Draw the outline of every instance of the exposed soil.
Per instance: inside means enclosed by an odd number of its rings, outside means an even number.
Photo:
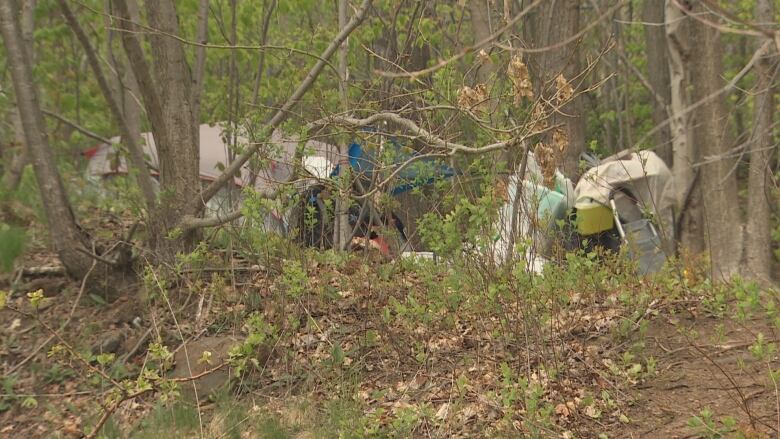
[[[635,400],[628,412],[632,424],[613,432],[614,437],[649,438],[688,438],[701,436],[701,429],[690,428],[689,423],[693,417],[700,416],[703,410],[710,410],[716,420],[728,415],[736,420],[739,431],[749,437],[776,437],[780,425],[778,392],[770,379],[767,365],[754,361],[748,348],[755,343],[758,332],[764,333],[768,341],[775,341],[774,330],[759,320],[739,322],[729,319],[719,319],[702,315],[695,317],[687,313],[676,316],[663,315],[653,320],[647,332],[647,346],[658,361],[658,376],[636,387]],[[776,370],[780,365],[776,357],[771,366]]]

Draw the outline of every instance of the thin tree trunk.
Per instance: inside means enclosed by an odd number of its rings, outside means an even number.
[[[153,35],[149,37],[156,81],[152,79],[151,70],[137,36],[137,28],[131,20],[131,14],[126,0],[116,0],[115,3],[123,31],[123,43],[140,88],[151,125],[160,165],[160,184],[161,190],[159,216],[152,221],[151,245],[164,258],[172,257],[176,252],[190,248],[196,240],[195,231],[188,231],[173,239],[166,237],[178,224],[182,217],[199,215],[204,206],[200,203],[195,211],[190,208],[192,201],[200,193],[199,164],[199,128],[192,104],[192,79],[181,41],[162,35]],[[175,6],[172,0],[161,0],[147,3],[147,16],[150,26],[168,34],[179,35],[179,25]]]
[[[773,138],[774,95],[772,81],[773,71],[776,67],[776,52],[773,51],[759,59],[755,66],[757,78],[753,109],[753,129],[750,143],[750,157],[746,224],[745,255],[744,274],[763,282],[771,281],[771,241],[770,200],[773,200],[769,183],[771,164],[775,144]],[[755,19],[757,23],[766,21],[768,17],[774,17],[773,0],[758,0],[755,9]],[[758,45],[763,44],[767,37],[763,37],[758,41]]]
[[[474,35],[474,42],[483,41],[492,35],[490,15],[490,0],[473,0],[469,2],[469,9],[471,20],[472,31]],[[486,84],[489,80],[494,70],[494,64],[487,64],[476,67],[476,79],[478,83]]]
[[[350,164],[348,158],[348,150],[346,144],[339,142],[339,184],[335,206],[333,246],[335,249],[342,250],[346,249],[351,231],[348,219],[348,215],[350,200]],[[349,108],[347,83],[348,79],[348,39],[343,42],[339,48],[338,56],[339,86],[343,107],[346,112]],[[345,28],[347,24],[347,0],[338,0],[338,25],[340,30]]]
[[[59,0],[59,5],[68,24],[82,45],[89,64],[98,83],[100,89],[117,124],[119,125],[123,143],[128,147],[130,162],[137,173],[136,178],[144,197],[149,214],[153,214],[155,207],[155,194],[150,174],[145,162],[143,151],[138,142],[139,138],[138,133],[133,131],[124,118],[123,113],[100,65],[96,52],[72,11],[65,0]]]
[[[201,45],[196,48],[195,57],[195,69],[193,73],[192,101],[193,109],[192,111],[199,122],[201,96],[203,91],[205,79],[206,53],[206,48],[205,46],[208,42],[208,28],[209,0],[200,0],[198,13],[197,42]]]
[[[658,99],[653,99],[653,109],[652,118],[654,125],[658,126],[666,121],[670,115],[667,108],[670,104],[671,98],[670,77],[668,49],[664,27],[665,9],[664,2],[657,0],[653,1],[645,1],[642,13],[642,20],[646,23],[644,28],[647,59],[647,69],[648,81],[654,92],[664,102],[658,102]],[[656,132],[654,136],[655,144],[655,150],[668,166],[673,166],[671,135],[668,125]]]
[[[259,100],[261,83],[264,75],[265,63],[265,51],[260,51],[257,71],[255,79],[251,104],[254,108],[257,105]],[[267,0],[264,4],[265,15],[261,31],[261,37],[260,44],[263,45],[267,44],[268,33],[272,16],[277,4],[277,0],[271,0],[271,4],[267,6]]]
[[[24,169],[29,161],[29,155],[25,146],[25,142],[22,123],[17,109],[12,109],[10,116],[13,127],[15,140],[13,145],[5,155],[4,159],[8,160],[9,165],[4,170],[2,182],[4,189],[10,192],[14,192],[20,184]],[[19,9],[19,19],[23,44],[26,50],[31,63],[33,62],[33,34],[35,27],[35,22],[34,11],[37,4],[37,0],[29,0],[22,3]]]
[[[54,161],[54,157],[45,135],[45,126],[33,80],[31,61],[23,42],[18,22],[14,13],[13,0],[0,0],[0,28],[6,48],[6,54],[13,81],[17,104],[25,134],[26,144],[29,151],[47,218],[51,238],[58,255],[70,276],[78,278],[85,276],[92,266],[92,259],[77,250],[86,248],[87,238],[78,225],[66,195],[64,187]]]
[[[701,167],[702,197],[704,204],[704,228],[711,259],[713,277],[727,279],[738,271],[742,250],[742,238],[737,189],[736,166],[735,159],[727,154],[731,146],[730,142],[728,114],[724,96],[720,95],[704,103],[695,114],[694,138],[696,143],[702,147],[702,158],[705,163]],[[698,102],[716,92],[722,88],[722,66],[721,57],[723,49],[719,31],[711,26],[694,19],[691,23],[691,45],[697,49],[692,50],[690,56],[694,101]],[[693,4],[690,14],[705,14],[709,10],[702,2],[698,1]]]
[[[692,139],[693,133],[689,114],[683,112],[690,103],[688,88],[690,83],[687,68],[689,52],[689,19],[676,5],[674,0],[665,0],[665,29],[669,55],[670,97],[670,127],[675,185],[678,191],[676,198],[677,211],[676,234],[681,247],[687,251],[698,253],[704,250],[703,237],[701,226],[701,203],[699,189],[695,176],[693,165],[697,159],[696,149]]]
[[[14,135],[14,141],[6,147],[8,151],[4,151],[3,158],[8,161],[8,165],[3,167],[3,177],[2,182],[4,191],[15,192],[20,183],[25,167],[29,161],[29,155],[25,143],[24,133],[21,119],[19,115],[18,109],[12,109],[10,116],[13,127]]]

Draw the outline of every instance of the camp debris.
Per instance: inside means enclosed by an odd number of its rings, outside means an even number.
[[[651,151],[639,151],[620,155],[607,161],[602,162],[585,172],[576,186],[574,203],[576,231],[584,238],[616,251],[622,246],[627,246],[629,256],[637,261],[639,272],[645,274],[658,271],[674,248],[674,184],[670,170],[659,156]]]
[[[502,184],[503,203],[493,226],[496,233],[490,252],[496,265],[516,260],[525,261],[529,271],[541,274],[553,245],[567,240],[572,228],[579,246],[600,245],[614,251],[626,247],[628,255],[637,261],[640,274],[658,271],[669,254],[674,251],[674,191],[671,173],[663,160],[651,151],[622,153],[599,162],[594,156],[584,162],[592,165],[575,185],[557,169],[551,181],[546,181],[532,152],[528,152],[524,169],[519,166]],[[241,203],[240,194],[231,197],[230,190],[252,186],[260,195],[269,196],[279,193],[283,185],[293,184],[300,201],[293,209],[273,209],[265,214],[263,226],[266,231],[292,236],[306,246],[330,248],[333,232],[331,189],[337,182],[342,164],[349,163],[355,183],[352,188],[360,193],[387,170],[407,164],[396,173],[388,193],[394,197],[463,173],[436,159],[415,156],[420,154],[387,136],[375,146],[352,142],[345,160],[340,159],[338,146],[315,140],[302,141],[297,137],[275,130],[259,153],[267,165],[253,172],[246,163],[231,185],[221,190],[207,205],[206,215],[221,215]],[[395,212],[379,212],[365,196],[362,202],[351,205],[347,216],[353,232],[350,247],[377,250],[388,256],[437,259],[433,253],[410,246],[406,226]],[[205,185],[218,178],[232,158],[231,144],[248,145],[247,138],[239,133],[232,142],[228,142],[229,124],[221,123],[200,125],[200,178]],[[128,172],[119,137],[113,137],[110,144],[101,144],[83,153],[89,159],[86,174],[89,181],[99,182]],[[149,132],[141,134],[143,149],[152,174],[158,176],[159,163],[154,138]],[[299,157],[304,176],[293,181],[295,156]],[[523,255],[515,255],[517,248],[523,249]],[[389,242],[399,242],[392,251]]]

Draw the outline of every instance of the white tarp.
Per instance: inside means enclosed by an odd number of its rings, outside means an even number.
[[[501,264],[508,261],[510,256],[514,250],[510,248],[512,229],[512,212],[516,210],[519,214],[515,228],[516,237],[514,242],[518,243],[525,239],[530,239],[532,243],[532,248],[528,248],[523,258],[526,262],[530,271],[540,274],[547,261],[543,256],[546,250],[550,229],[542,230],[543,226],[540,222],[538,211],[541,200],[537,199],[543,179],[541,171],[532,153],[528,153],[524,182],[520,180],[519,169],[509,177],[506,200],[499,209],[499,215],[494,227],[498,235],[498,240],[492,245],[493,256],[496,263]],[[563,196],[564,203],[568,208],[573,202],[574,189],[571,182],[560,173],[556,171],[555,180]],[[524,190],[518,190],[520,184],[524,184]],[[513,206],[520,203],[517,209]]]

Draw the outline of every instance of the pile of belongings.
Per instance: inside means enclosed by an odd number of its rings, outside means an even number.
[[[589,245],[598,244],[615,251],[625,246],[630,257],[637,262],[639,273],[644,274],[660,271],[668,255],[674,251],[674,190],[671,172],[661,158],[651,151],[641,151],[633,153],[626,153],[604,161],[590,169],[582,176],[575,189],[574,209],[576,229],[581,239],[589,241]]]

